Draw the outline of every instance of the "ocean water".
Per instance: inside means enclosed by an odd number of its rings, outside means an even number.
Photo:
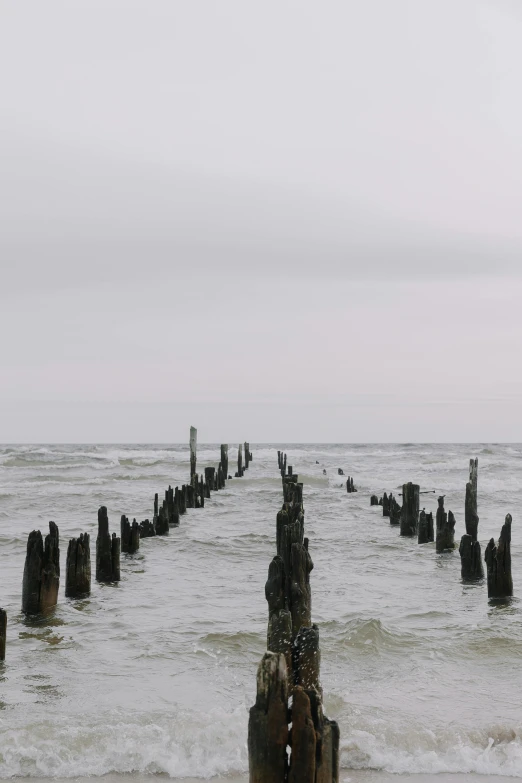
[[[384,770],[390,773],[470,773],[522,777],[522,609],[522,552],[518,510],[522,505],[522,445],[251,445],[254,459],[244,479],[231,481],[200,510],[189,510],[169,536],[143,540],[136,556],[122,555],[122,581],[116,585],[93,585],[90,599],[64,599],[63,576],[68,539],[84,530],[91,533],[91,554],[94,558],[98,506],[107,505],[111,529],[118,531],[121,513],[139,520],[152,515],[154,493],[188,480],[188,446],[144,445],[5,446],[0,448],[0,603],[8,612],[7,662],[0,664],[0,776],[61,777],[164,773],[172,778],[244,775],[248,765],[246,746],[248,711],[254,700],[256,668],[266,646],[267,607],[263,593],[269,562],[275,551],[275,518],[283,498],[277,468],[277,448],[284,448],[304,484],[305,526],[315,567],[311,574],[313,619],[320,625],[325,712],[340,722],[342,779],[350,780],[352,770]],[[401,538],[378,507],[370,507],[370,494],[394,490],[410,479],[422,485],[421,507],[435,511],[438,493],[457,517],[456,541],[464,531],[464,497],[470,457],[479,457],[479,540],[497,538],[506,513],[513,514],[513,573],[515,598],[508,604],[489,603],[485,584],[462,585],[458,551],[437,555],[432,545]],[[49,519],[58,523],[61,540],[62,585],[55,615],[42,621],[27,620],[20,612],[21,588],[27,535],[35,527],[47,532]],[[206,444],[198,449],[198,466],[217,465],[220,447]],[[354,477],[359,493],[347,495],[337,467]],[[231,447],[228,456],[233,464],[237,451]]]

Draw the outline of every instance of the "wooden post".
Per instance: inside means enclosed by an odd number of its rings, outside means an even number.
[[[156,523],[156,536],[165,535],[169,534],[169,524],[166,505],[164,501],[162,506],[159,510],[159,514]]]
[[[289,717],[288,712],[288,689],[286,665],[284,655],[272,652],[266,652],[262,659],[257,672],[257,693],[255,705],[250,709],[248,731],[249,783],[282,783],[286,780],[288,764],[287,750]]]
[[[227,477],[229,468],[228,463],[228,444],[221,444],[221,463],[223,470],[224,476]]]
[[[386,492],[384,492],[382,500],[382,513],[383,517],[390,517],[390,500]],[[390,492],[390,494],[390,499],[392,496]]]
[[[313,562],[309,554],[307,546],[299,543],[292,543],[291,550],[290,588],[292,623],[292,631],[294,639],[302,626],[309,626],[311,623],[311,604],[310,573],[313,568]]]
[[[158,493],[155,493],[154,500],[154,511],[153,516],[155,520],[158,517],[159,509]]]
[[[400,536],[416,536],[418,532],[419,510],[419,493],[420,489],[419,485],[409,482],[403,485],[403,503],[400,522]]]
[[[121,530],[121,552],[132,554],[139,550],[140,534],[140,527],[135,518],[131,524],[128,518],[124,515],[122,515],[120,524]]]
[[[156,530],[154,521],[151,522],[149,519],[145,519],[140,523],[139,528],[140,538],[151,537],[156,535]]]
[[[0,608],[0,662],[5,660],[6,645],[7,625],[7,615],[6,611]]]
[[[190,429],[190,476],[191,484],[196,474],[196,461],[197,439],[197,429],[191,426]]]
[[[421,544],[435,541],[434,540],[433,514],[430,512],[426,515],[424,508],[420,513],[418,535],[418,543]]]
[[[237,468],[236,477],[242,477],[243,475],[243,463],[242,448],[242,444],[239,444],[238,449],[238,455]]]
[[[310,626],[302,626],[299,631],[295,639],[294,648],[294,676],[296,685],[301,685],[305,691],[313,689],[322,695],[322,689],[320,683],[320,662],[321,658],[319,640],[319,630],[317,625],[314,624]]]
[[[268,574],[268,579],[265,585],[265,596],[268,603],[269,615],[267,635],[267,649],[274,653],[280,653],[285,656],[289,686],[293,686],[292,639],[292,622],[291,615],[286,607],[284,565],[281,557],[276,555],[270,563]]]
[[[402,510],[402,508],[397,501],[394,496],[390,492],[389,501],[389,513],[390,525],[400,525]]]
[[[244,454],[245,464],[244,468],[246,471],[249,467],[250,458],[249,443],[245,442],[244,445]]]
[[[101,506],[98,512],[98,534],[96,542],[96,577],[97,581],[104,582],[119,581],[119,575],[120,567],[119,562],[120,544],[120,540],[114,533],[111,539],[109,531],[109,523],[106,506]]]
[[[454,537],[455,519],[451,510],[447,515],[444,509],[444,496],[438,497],[438,507],[436,515],[436,552],[441,553],[447,550],[451,550],[455,548]]]
[[[459,548],[461,559],[461,575],[463,580],[472,581],[484,578],[480,543],[477,539],[479,520],[477,506],[478,460],[470,459],[469,481],[466,485],[465,516],[466,534],[462,536]]]
[[[66,572],[65,595],[71,598],[90,594],[91,582],[90,537],[88,533],[83,533],[77,538],[73,538],[69,540],[66,562]]]
[[[377,496],[375,495],[371,495],[370,501],[370,505],[373,506],[378,506],[379,504],[379,500]]]
[[[485,555],[485,561],[487,565],[487,574],[488,598],[505,598],[513,595],[513,586],[511,568],[511,530],[512,518],[509,513],[505,519],[500,535],[498,546],[496,546],[493,537],[489,542],[486,548]]]
[[[58,528],[54,522],[49,523],[50,532],[45,538],[45,545],[40,531],[33,531],[29,534],[27,548],[23,579],[22,602],[22,611],[26,614],[46,614],[56,606],[59,587],[60,566],[59,561],[59,533]]]

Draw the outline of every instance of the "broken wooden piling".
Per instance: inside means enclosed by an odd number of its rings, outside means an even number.
[[[375,495],[371,495],[370,501],[370,505],[373,506],[378,506],[379,504],[379,500],[377,496]]]
[[[438,508],[436,514],[436,552],[441,553],[448,550],[452,550],[455,548],[454,537],[455,519],[453,514],[450,510],[447,514],[444,509],[444,496],[438,497]]]
[[[146,519],[141,522],[139,526],[140,538],[152,537],[156,535],[155,522],[148,519]]]
[[[430,511],[427,515],[424,508],[422,510],[419,517],[418,538],[418,544],[428,543],[434,541],[434,534],[433,515]]]
[[[239,444],[238,448],[237,469],[235,476],[236,478],[240,477],[243,477],[244,473],[243,467],[243,463],[242,444]]]
[[[390,492],[390,498],[388,498],[388,496],[386,492],[384,492],[382,499],[382,513],[383,517],[390,517],[390,500],[392,496]]]
[[[416,536],[418,532],[419,512],[419,493],[420,489],[419,485],[409,482],[403,485],[403,502],[400,520],[400,536]]]
[[[487,567],[487,576],[488,598],[505,598],[513,596],[513,586],[511,568],[511,530],[512,518],[509,513],[505,518],[505,522],[502,528],[497,547],[493,538],[489,542],[485,551],[485,560]]]
[[[120,538],[117,538],[114,532],[111,538],[109,531],[109,523],[106,506],[101,506],[98,512],[98,534],[96,542],[96,579],[100,582],[106,582],[119,581],[120,577]]]
[[[83,533],[77,538],[73,538],[69,541],[66,559],[65,590],[65,596],[72,598],[89,595],[91,588],[91,569],[90,546],[90,537],[88,533]]]
[[[191,426],[190,429],[190,478],[192,483],[193,479],[196,474],[196,467],[197,435],[197,429]]]
[[[60,568],[59,559],[59,533],[58,528],[54,522],[49,522],[50,533],[45,537],[45,545],[40,531],[33,531],[29,534],[24,568],[22,596],[22,611],[27,615],[46,614],[56,606],[59,587]]]
[[[120,529],[121,539],[121,551],[125,553],[132,554],[138,551],[140,542],[140,527],[135,518],[131,524],[128,518],[123,514],[121,517]],[[154,502],[157,503],[157,494]]]
[[[263,657],[259,665],[257,675],[257,692],[255,705],[250,709],[248,729],[249,783],[283,783],[287,778],[288,759],[287,748],[289,735],[288,686],[285,656],[268,650]]]
[[[480,544],[477,539],[479,522],[477,494],[478,486],[478,459],[471,459],[469,467],[469,480],[466,485],[465,508],[465,519],[466,533],[462,536],[459,548],[461,559],[461,575],[463,580],[470,581],[482,579],[484,575]]]
[[[389,499],[389,515],[390,525],[396,526],[400,525],[401,519],[402,509],[401,505],[397,502],[396,498],[390,492]],[[384,503],[383,508],[384,510]]]
[[[244,445],[244,457],[245,463],[244,468],[246,471],[249,467],[249,465],[251,457],[249,443],[245,442]]]

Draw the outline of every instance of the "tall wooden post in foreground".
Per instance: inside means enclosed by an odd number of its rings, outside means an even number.
[[[197,440],[197,429],[191,426],[190,429],[190,481],[192,485],[196,474],[196,462]]]
[[[486,548],[485,555],[485,559],[487,566],[487,575],[488,597],[493,598],[505,598],[513,595],[513,586],[511,568],[511,530],[512,518],[509,513],[505,519],[499,538],[498,546],[496,546],[493,537],[489,542]]]
[[[277,516],[276,531],[276,554],[270,565],[265,590],[269,613],[267,639],[268,651],[263,658],[258,670],[256,703],[250,711],[248,742],[250,783],[339,783],[339,730],[336,722],[328,720],[323,713],[320,674],[319,628],[312,623],[310,577],[313,564],[309,552],[308,539],[304,537],[304,511],[302,501],[302,486],[297,475],[286,476],[281,467],[284,503]],[[278,464],[285,466],[286,461],[278,454]],[[288,707],[290,695],[293,705]]]
[[[470,459],[469,481],[466,485],[465,514],[466,533],[462,536],[459,549],[461,560],[461,575],[464,580],[471,581],[483,578],[484,574],[482,561],[480,544],[477,539],[479,522],[477,502],[478,468],[478,459]]]
[[[54,522],[49,523],[50,532],[45,538],[45,545],[40,531],[32,531],[28,536],[27,548],[23,579],[22,600],[22,610],[26,615],[45,614],[56,606],[58,593],[60,572],[59,555],[59,533],[58,528]]]

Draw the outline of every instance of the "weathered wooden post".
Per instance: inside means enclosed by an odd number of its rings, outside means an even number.
[[[120,540],[114,532],[111,538],[109,531],[109,523],[106,506],[101,506],[98,512],[98,534],[96,542],[96,580],[102,582],[120,581]]]
[[[420,544],[426,543],[434,541],[434,536],[433,515],[430,511],[427,515],[424,509],[421,510],[419,519],[418,542]]]
[[[220,459],[223,470],[224,476],[227,477],[229,468],[228,463],[228,444],[221,444],[221,459]]]
[[[158,517],[159,509],[158,493],[155,493],[154,500],[154,510],[153,517],[156,518]]]
[[[197,429],[191,426],[190,429],[190,483],[192,484],[194,478],[196,474],[196,461],[197,439]]]
[[[162,506],[159,510],[158,518],[155,520],[156,534],[157,536],[169,534],[169,524],[167,511],[165,501]]]
[[[66,561],[66,572],[65,595],[71,598],[90,594],[91,582],[90,537],[88,533],[82,533],[79,537],[70,539],[68,546]]]
[[[140,536],[140,527],[135,518],[131,524],[125,515],[122,515],[120,524],[121,530],[121,552],[132,554],[139,550]]]
[[[436,515],[436,552],[441,553],[444,551],[455,549],[454,537],[455,519],[451,510],[447,515],[444,509],[444,496],[438,497],[438,507]]]
[[[306,691],[313,689],[322,695],[322,689],[320,683],[320,662],[321,658],[319,640],[319,630],[317,625],[314,624],[310,626],[302,626],[296,636],[294,644],[294,661],[293,665],[294,673],[294,680],[296,685],[300,685]]]
[[[390,501],[386,492],[384,492],[382,500],[382,513],[383,517],[390,517]],[[390,498],[392,497],[390,493]]]
[[[493,537],[489,542],[485,551],[485,561],[487,565],[487,576],[488,598],[505,598],[513,596],[513,586],[511,568],[511,530],[512,518],[509,513],[505,519],[499,538],[498,546],[496,546]]]
[[[389,499],[389,514],[390,524],[395,526],[400,525],[401,520],[402,508],[399,504],[391,492],[390,494]]]
[[[370,505],[373,506],[378,506],[379,504],[379,500],[377,496],[375,495],[371,495],[370,501]]]
[[[7,625],[7,615],[6,611],[0,608],[0,662],[5,660],[6,647]]]
[[[290,688],[293,684],[292,643],[292,620],[291,615],[286,606],[284,565],[281,557],[277,554],[270,563],[267,581],[265,585],[265,595],[269,609],[269,617],[267,635],[267,649],[274,653],[282,653],[285,657]]]
[[[235,475],[235,477],[242,477],[243,475],[243,463],[242,448],[242,444],[239,444],[238,449],[237,471]]]
[[[151,522],[149,519],[146,519],[141,522],[139,526],[140,538],[144,538],[149,537],[156,536],[156,530],[154,521]]]
[[[288,764],[287,748],[289,735],[288,694],[287,672],[284,655],[269,651],[262,657],[257,674],[257,690],[256,703],[250,710],[248,730],[249,770],[249,783],[282,783],[286,780]]]
[[[291,764],[288,779],[289,783],[315,783],[316,775],[316,734],[312,716],[310,697],[300,686],[294,689],[292,712],[292,732],[291,736],[292,746]]]
[[[245,464],[244,468],[246,471],[249,467],[250,458],[249,443],[245,442],[244,445],[244,452]]]
[[[419,511],[419,495],[420,489],[419,485],[409,482],[403,485],[403,502],[400,521],[400,536],[416,536],[418,531]]]
[[[470,581],[482,579],[484,575],[480,544],[477,539],[479,522],[477,502],[478,468],[478,459],[470,459],[469,481],[466,485],[465,510],[465,516],[466,534],[462,536],[459,548],[461,559],[461,575],[463,580]]]
[[[60,568],[59,561],[59,531],[55,523],[51,521],[49,525],[50,532],[45,538],[45,545],[40,531],[33,531],[29,534],[23,578],[22,601],[22,611],[26,614],[46,614],[56,606],[59,587]]]

